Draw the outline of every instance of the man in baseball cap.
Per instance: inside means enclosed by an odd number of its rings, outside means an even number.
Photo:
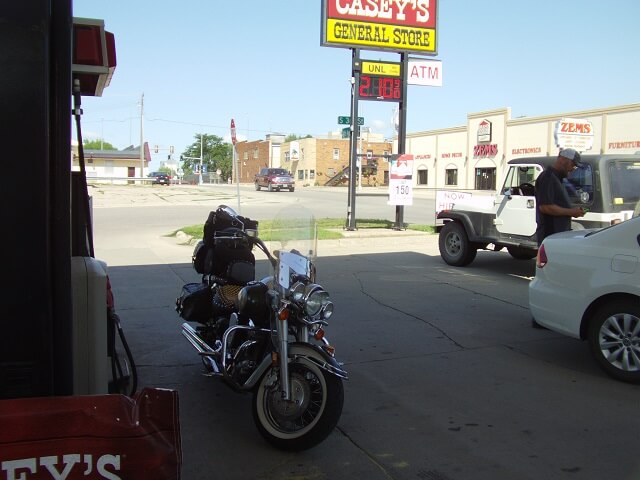
[[[582,167],[581,158],[580,153],[575,150],[571,148],[560,149],[559,156],[572,161],[575,167]]]
[[[535,187],[537,229],[536,233],[538,245],[548,236],[554,233],[571,230],[571,217],[578,218],[584,216],[585,210],[579,207],[572,206],[566,190],[561,181],[577,168],[582,166],[580,154],[572,148],[565,148],[560,151],[554,163],[541,173],[536,180]]]

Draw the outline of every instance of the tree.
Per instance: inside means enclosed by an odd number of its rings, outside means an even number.
[[[116,150],[118,149],[108,142],[101,140],[103,139],[97,139],[93,140],[83,139],[83,149],[108,150]]]
[[[223,141],[223,138],[215,135],[203,134],[194,134],[195,141],[185,149],[181,156],[182,162],[182,168],[185,174],[192,174],[195,170],[195,166],[199,164],[199,159],[201,151],[201,140],[202,142],[202,162],[207,168],[207,172],[214,172],[219,169],[223,178],[230,178],[232,174],[232,145]]]
[[[288,134],[285,138],[284,142],[286,143],[300,139],[307,138],[312,138],[312,135],[308,134],[305,136],[300,136],[296,134]]]

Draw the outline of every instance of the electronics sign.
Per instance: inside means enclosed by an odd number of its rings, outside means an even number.
[[[437,0],[407,0],[400,2],[392,2],[388,0],[329,0],[322,0],[321,45],[330,47],[359,48],[397,52],[405,52],[424,55],[437,55]]]

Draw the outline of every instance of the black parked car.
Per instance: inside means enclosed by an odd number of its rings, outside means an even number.
[[[171,177],[167,174],[163,172],[152,172],[147,176],[154,179],[153,180],[152,184],[157,184],[169,186],[170,185]]]

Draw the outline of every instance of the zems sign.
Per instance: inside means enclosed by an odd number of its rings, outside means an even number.
[[[410,85],[435,86],[442,86],[442,62],[438,60],[419,60],[409,59],[407,77],[407,83]]]
[[[594,133],[593,125],[589,120],[572,118],[562,118],[556,122],[554,133],[556,146],[560,148],[572,148],[583,152],[591,149],[593,145]]]

